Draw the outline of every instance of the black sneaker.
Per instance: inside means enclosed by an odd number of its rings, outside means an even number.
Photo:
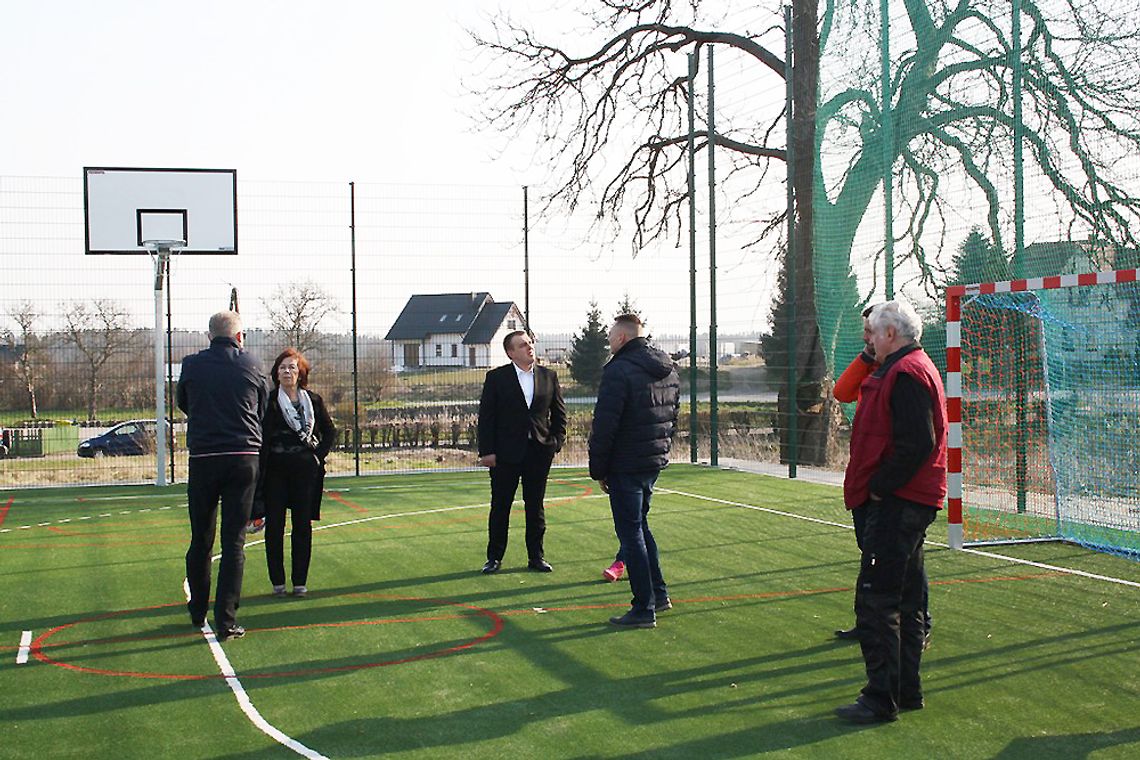
[[[857,724],[871,724],[898,720],[897,714],[887,713],[878,713],[857,700],[851,704],[839,707],[834,710],[835,715],[841,719]]]
[[[655,603],[655,613],[658,613],[672,609],[673,605],[670,599],[666,598],[663,602],[659,602]]]
[[[610,617],[609,622],[613,625],[625,628],[655,628],[656,624],[655,617],[653,612],[643,613],[635,613],[632,609],[630,611],[620,616]]]
[[[241,625],[235,625],[227,629],[219,631],[217,635],[217,639],[219,643],[244,637],[246,631]]]

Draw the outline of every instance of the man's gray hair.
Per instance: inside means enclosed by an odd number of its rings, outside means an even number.
[[[917,342],[921,339],[923,328],[921,319],[913,307],[908,302],[901,300],[891,300],[874,307],[868,319],[871,329],[876,332],[880,332],[892,326],[900,336]]]
[[[231,311],[222,311],[212,315],[209,321],[209,336],[211,339],[219,337],[227,337],[234,338],[243,329],[241,317],[237,312]]]

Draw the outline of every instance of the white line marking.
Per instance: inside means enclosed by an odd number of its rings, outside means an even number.
[[[227,685],[234,694],[242,711],[259,730],[285,747],[304,757],[314,760],[329,760],[325,756],[290,737],[272,725],[264,718],[253,704],[236,674],[221,645],[207,622],[201,630],[221,673],[225,679]],[[188,581],[184,580],[183,589],[188,601],[190,596]],[[220,555],[216,555],[213,560],[219,559]]]
[[[659,487],[656,491],[663,493],[668,493],[711,502],[748,509],[820,524],[841,528],[848,530],[853,530],[853,525],[836,522],[763,507],[700,495]]]
[[[998,559],[1057,572],[1131,587],[1140,588],[1140,582],[1132,581],[1023,559],[974,549],[962,549],[966,552],[993,559]],[[661,488],[657,491],[721,504],[749,509],[810,522],[852,530],[854,526],[768,508],[669,489]],[[927,540],[927,544],[944,548],[950,548],[945,543]]]
[[[1102,581],[1133,587],[1140,588],[1140,582],[1136,582],[1063,567],[1046,564],[1000,554],[973,549],[963,548],[961,551],[989,558],[1001,559],[1011,562],[1059,572]],[[946,544],[931,542],[939,546],[946,546]]]
[[[308,748],[281,732],[266,721],[253,705],[232,668],[214,634],[206,624],[202,630],[221,672],[237,699],[242,710],[260,730],[283,745],[306,757],[315,758],[325,757]],[[315,526],[314,531],[323,530],[380,520],[465,510],[488,507],[486,500],[474,504],[437,508],[371,516],[346,521]],[[246,548],[265,543],[263,538],[245,543]],[[184,581],[184,593],[189,601],[189,592],[188,581]],[[600,494],[585,498],[601,498],[606,494]],[[218,560],[221,555],[216,555],[213,560]]]
[[[27,664],[29,658],[30,646],[32,639],[32,630],[24,630],[21,635],[16,661],[17,665]]]

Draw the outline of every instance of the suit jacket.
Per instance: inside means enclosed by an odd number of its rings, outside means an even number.
[[[535,365],[535,387],[533,401],[528,410],[513,362],[487,371],[480,400],[478,426],[478,451],[480,456],[494,453],[499,461],[513,464],[523,462],[529,437],[548,450],[552,456],[561,449],[565,439],[566,425],[566,410],[556,373],[551,369]]]

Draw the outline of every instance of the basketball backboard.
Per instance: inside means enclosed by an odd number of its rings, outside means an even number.
[[[178,251],[180,255],[195,254],[231,255],[237,254],[237,225],[236,170],[84,167],[85,254],[149,254],[146,241],[186,241]]]

